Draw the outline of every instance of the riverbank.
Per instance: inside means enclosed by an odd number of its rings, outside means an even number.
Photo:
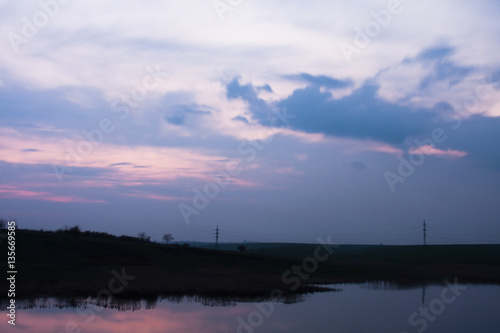
[[[332,290],[316,285],[355,282],[388,281],[404,285],[409,284],[443,283],[446,278],[451,281],[457,278],[462,283],[485,283],[500,284],[500,245],[429,246],[424,254],[421,247],[387,246],[327,246],[320,247],[316,244],[287,244],[288,252],[281,253],[264,251],[243,253],[227,250],[203,249],[179,245],[166,245],[88,233],[61,233],[26,230],[17,230],[17,298],[57,296],[144,298],[160,296],[191,295],[226,297],[271,297],[274,290],[283,296]],[[0,286],[4,290],[8,287],[3,281]]]

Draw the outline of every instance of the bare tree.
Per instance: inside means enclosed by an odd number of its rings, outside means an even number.
[[[172,235],[173,234],[164,234],[163,238],[162,238],[164,243],[168,243],[167,244],[171,242],[174,238]]]
[[[140,232],[138,235],[138,238],[140,241],[149,242],[151,241],[151,237],[144,232]]]

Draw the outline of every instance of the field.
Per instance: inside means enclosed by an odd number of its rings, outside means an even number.
[[[416,264],[449,263],[472,264],[500,265],[500,245],[428,245],[425,247],[418,245],[405,246],[385,245],[341,245],[337,246],[331,246],[334,252],[329,258],[330,261],[344,262],[371,262],[405,264]],[[286,258],[304,258],[312,255],[318,244],[284,243],[246,243],[246,252],[249,253],[267,255]],[[227,243],[219,245],[219,249],[224,250],[236,250],[240,243]],[[205,246],[213,249],[213,244]]]

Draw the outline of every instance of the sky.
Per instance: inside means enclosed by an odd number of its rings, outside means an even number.
[[[220,241],[316,242],[319,236],[334,243],[399,244],[422,244],[422,220],[427,222],[427,243],[434,244],[500,242],[500,43],[499,2],[492,0],[452,0],[333,1],[190,0],[182,1],[78,1],[74,0],[0,1],[0,216],[16,220],[21,228],[53,230],[77,224],[83,229],[130,235],[145,231],[159,242],[163,234],[171,233],[177,241],[213,241],[216,226],[220,227]]]

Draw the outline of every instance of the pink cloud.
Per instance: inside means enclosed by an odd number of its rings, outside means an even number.
[[[257,164],[248,165],[237,159],[228,159],[224,156],[216,155],[212,150],[163,147],[152,147],[144,146],[132,147],[104,142],[93,148],[91,152],[78,157],[68,153],[78,147],[79,139],[47,137],[42,138],[32,133],[23,134],[12,129],[0,127],[0,142],[9,142],[9,146],[0,144],[0,160],[11,164],[40,165],[44,164],[74,167],[97,168],[101,170],[101,174],[88,177],[69,171],[59,175],[63,181],[59,182],[55,172],[44,172],[38,175],[32,175],[28,186],[26,183],[21,187],[9,190],[8,194],[14,197],[61,202],[88,202],[104,203],[72,196],[57,196],[41,191],[46,191],[46,179],[53,180],[50,188],[100,188],[109,189],[140,186],[163,186],[180,181],[195,181],[200,184],[213,182],[212,173],[227,173],[225,169],[239,167],[243,170],[258,168]],[[254,181],[247,180],[237,177],[231,177],[228,181],[232,186],[243,188],[254,188],[260,185]],[[179,200],[179,198],[149,193],[134,194],[133,190],[127,191],[133,195],[156,200]],[[37,183],[38,176],[44,177],[44,182]],[[66,169],[56,169],[60,172]],[[68,157],[70,165],[66,162]]]
[[[185,197],[180,197],[166,196],[157,194],[149,193],[141,193],[135,192],[133,193],[127,193],[122,195],[126,196],[135,197],[149,199],[159,200],[166,201],[170,201],[183,200],[190,199]]]
[[[453,150],[449,149],[445,151],[446,150],[442,150],[432,147],[434,146],[429,145],[425,145],[425,146],[418,147],[414,147],[409,150],[409,153],[415,155],[435,155],[439,156],[458,157],[463,157],[467,155],[468,155],[468,153],[464,151]]]
[[[70,196],[61,196],[53,195],[47,192],[41,191],[36,191],[21,189],[8,185],[0,185],[0,195],[4,196],[11,198],[18,199],[39,200],[56,202],[73,203],[107,203],[106,201],[98,200],[94,200],[85,198]]]
[[[227,157],[217,155],[212,151],[204,149],[191,149],[183,148],[142,146],[132,147],[104,142],[97,146],[93,145],[90,151],[79,151],[78,147],[83,141],[77,138],[72,138],[41,137],[30,134],[24,134],[8,128],[0,128],[0,142],[9,142],[9,146],[0,144],[0,161],[14,164],[35,165],[45,164],[58,166],[57,170],[65,181],[71,178],[76,178],[70,170],[74,167],[99,168],[107,171],[105,179],[108,185],[114,182],[123,185],[150,183],[152,181],[174,181],[180,178],[184,178],[208,180],[211,172],[225,169]],[[53,177],[55,183],[58,177],[54,174],[44,176]]]
[[[365,140],[362,141],[342,138],[336,141],[341,144],[348,146],[347,152],[351,153],[366,152],[366,151],[373,152],[377,152],[390,154],[395,155],[402,155],[403,151],[388,144],[377,142]]]
[[[402,150],[395,148],[389,145],[379,144],[381,145],[378,145],[372,146],[370,150],[373,151],[391,154],[397,155],[401,155],[402,154]]]

